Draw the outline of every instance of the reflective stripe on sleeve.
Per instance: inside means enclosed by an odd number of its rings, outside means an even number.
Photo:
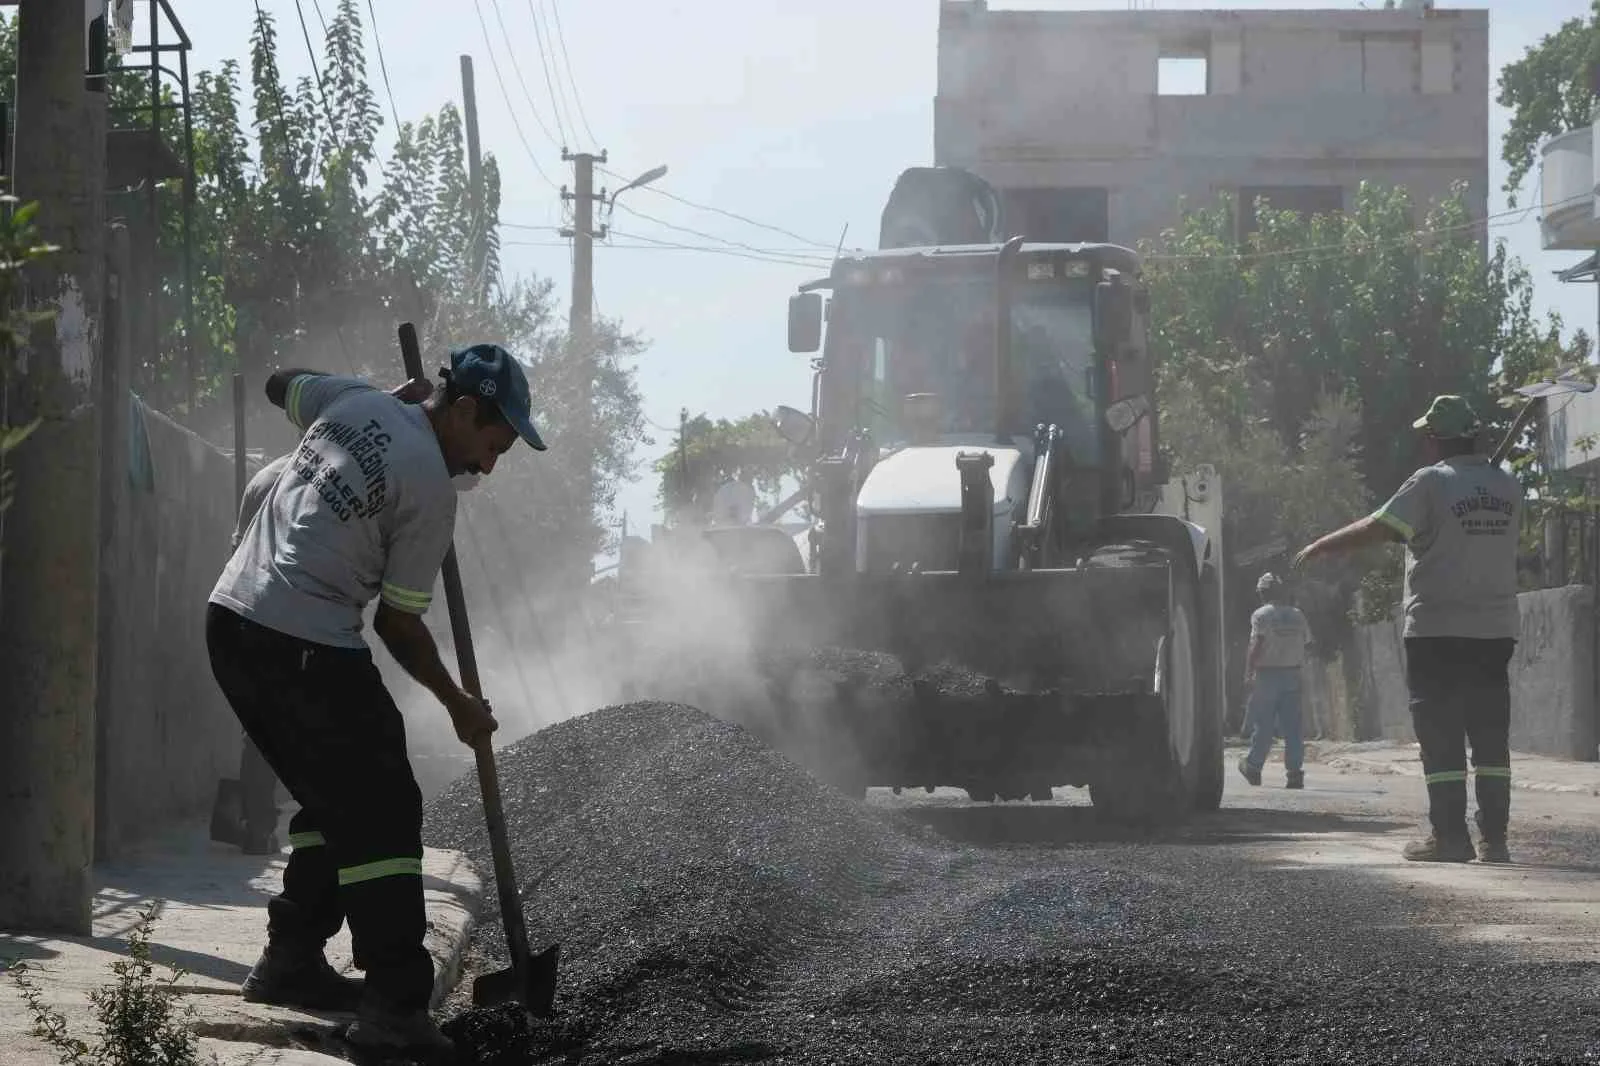
[[[307,831],[289,834],[289,843],[292,849],[297,850],[326,845],[326,839],[320,831]]]
[[[1406,523],[1391,513],[1381,510],[1370,516],[1376,521],[1399,533],[1407,543],[1414,538],[1414,530]]]
[[[382,599],[393,607],[409,613],[420,614],[425,612],[431,603],[431,593],[402,588],[387,582],[383,582],[381,592]]]
[[[299,402],[302,389],[308,375],[296,375],[290,382],[287,392],[285,406],[286,415],[295,426],[304,429],[299,413]]]
[[[412,857],[404,857],[379,860],[352,867],[341,867],[338,872],[338,881],[340,886],[347,886],[387,877],[402,876],[420,876],[422,872],[422,863],[420,858]]]

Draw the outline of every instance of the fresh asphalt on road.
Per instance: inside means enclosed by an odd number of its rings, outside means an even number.
[[[961,792],[870,793],[864,805],[821,795],[720,733],[685,724],[650,757],[612,764],[604,729],[631,736],[640,727],[619,715],[616,722],[584,724],[505,757],[507,778],[541,783],[507,807],[527,817],[528,865],[569,839],[586,841],[590,863],[569,865],[525,898],[536,936],[566,939],[560,1023],[515,1038],[481,1015],[458,1030],[486,1053],[478,1062],[1177,1063],[1546,1063],[1600,1060],[1600,797],[1515,792],[1511,866],[1411,864],[1399,854],[1417,832],[1424,799],[1421,779],[1309,765],[1305,792],[1285,791],[1281,763],[1269,764],[1264,787],[1251,788],[1231,770],[1223,809],[1167,831],[1136,831],[1104,822],[1080,790],[1060,789],[1050,804],[972,805]],[[594,791],[567,791],[555,781],[580,751]],[[819,878],[816,854],[825,849],[850,867],[849,883]],[[489,922],[476,947],[493,954],[499,931]]]

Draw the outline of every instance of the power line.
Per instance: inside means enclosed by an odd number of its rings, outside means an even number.
[[[396,136],[398,137],[401,126],[400,120],[392,91],[389,74],[387,70],[386,61],[377,25],[374,4],[374,0],[367,0],[375,47],[379,62],[381,75],[395,125]]]
[[[528,0],[529,12],[534,24],[536,43],[538,48],[553,106],[557,112],[563,138],[567,138],[569,126],[575,140],[576,129],[571,117],[571,108],[567,105],[562,85],[561,72],[556,60],[553,48],[549,41],[549,32],[532,0]]]
[[[528,7],[533,24],[537,49],[539,54],[542,69],[552,107],[564,146],[568,141],[566,129],[554,80],[551,73],[551,57],[545,43],[543,30],[532,0],[528,0]]]
[[[608,244],[604,247],[622,250],[652,250],[661,251],[680,250],[723,255],[754,261],[819,270],[821,266],[816,262],[787,257],[760,255],[722,247],[653,242],[636,244]],[[570,248],[570,241],[501,241],[502,246],[525,247]]]
[[[539,176],[553,188],[559,189],[559,185],[550,178],[538,161],[524,133],[506,87],[494,52],[487,25],[482,13],[480,0],[474,0],[475,9],[495,77],[518,139],[525,151]]]
[[[748,225],[780,234],[810,246],[825,250],[832,253],[837,243],[816,241],[779,226],[761,222],[752,218],[718,207],[697,202],[670,192],[654,184],[639,187],[642,191],[658,195],[693,208],[721,215]],[[619,180],[626,180],[623,175],[600,167],[602,173]]]
[[[766,257],[800,262],[822,269],[831,268],[831,261],[803,250],[746,246],[736,249],[720,245],[708,245],[669,241],[647,235],[612,229],[613,235],[662,247],[717,252],[738,250]],[[625,245],[616,245],[608,242],[606,247],[622,247]]]
[[[530,108],[531,113],[546,137],[559,147],[560,143],[549,130],[543,119],[520,70],[520,64],[517,59],[517,50],[512,44],[504,23],[498,0],[490,0],[504,42],[517,79]],[[557,120],[559,128],[559,114]]]
[[[658,224],[666,228],[732,247],[760,253],[766,251],[758,247],[666,221],[638,210],[626,204],[619,204],[622,210],[641,219]]]
[[[329,125],[329,133],[342,155],[345,149],[325,91],[315,51],[310,38],[301,0],[295,0],[295,5],[305,44],[307,49],[314,81]],[[259,12],[259,2],[257,6]]]
[[[572,89],[573,99],[583,126],[593,145],[599,143],[590,125],[581,101],[581,96],[569,56],[560,14],[558,0],[550,0],[550,10],[554,17],[557,37],[568,80]]]

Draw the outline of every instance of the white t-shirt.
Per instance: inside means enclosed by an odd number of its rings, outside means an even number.
[[[1262,642],[1257,664],[1257,669],[1290,669],[1302,667],[1305,660],[1305,650],[1311,639],[1309,625],[1303,613],[1293,606],[1278,604],[1266,604],[1256,610],[1251,616],[1251,638]]]
[[[430,606],[435,580],[453,538],[457,495],[434,433],[423,410],[355,378],[302,374],[290,382],[285,402],[287,417],[306,431],[283,472],[273,481],[209,599],[259,624],[307,641],[336,647],[364,648],[362,609],[376,595],[394,609],[420,615]]]

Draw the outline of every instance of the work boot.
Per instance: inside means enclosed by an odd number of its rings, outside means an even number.
[[[1304,790],[1304,770],[1291,770],[1286,772],[1286,781],[1285,788],[1293,790]]]
[[[1485,863],[1505,864],[1511,862],[1505,830],[1486,827],[1481,809],[1476,817],[1480,834],[1480,840],[1477,851],[1478,860]]]
[[[398,1009],[373,996],[369,996],[362,1000],[358,1019],[346,1029],[345,1038],[351,1046],[359,1051],[387,1057],[411,1057],[431,1065],[445,1066],[455,1061],[457,1051],[455,1043],[439,1029],[425,1009]]]
[[[1464,831],[1458,835],[1442,836],[1436,832],[1431,832],[1425,840],[1409,842],[1403,850],[1403,856],[1406,860],[1418,862],[1471,862],[1476,856],[1470,839]]]
[[[1260,786],[1262,781],[1260,768],[1252,766],[1247,757],[1241,759],[1237,765],[1238,770],[1248,783],[1253,786]]]
[[[342,976],[331,967],[320,949],[309,951],[269,944],[242,984],[242,998],[248,1002],[299,1008],[316,1011],[355,1012],[361,1003],[364,984],[361,980]]]

